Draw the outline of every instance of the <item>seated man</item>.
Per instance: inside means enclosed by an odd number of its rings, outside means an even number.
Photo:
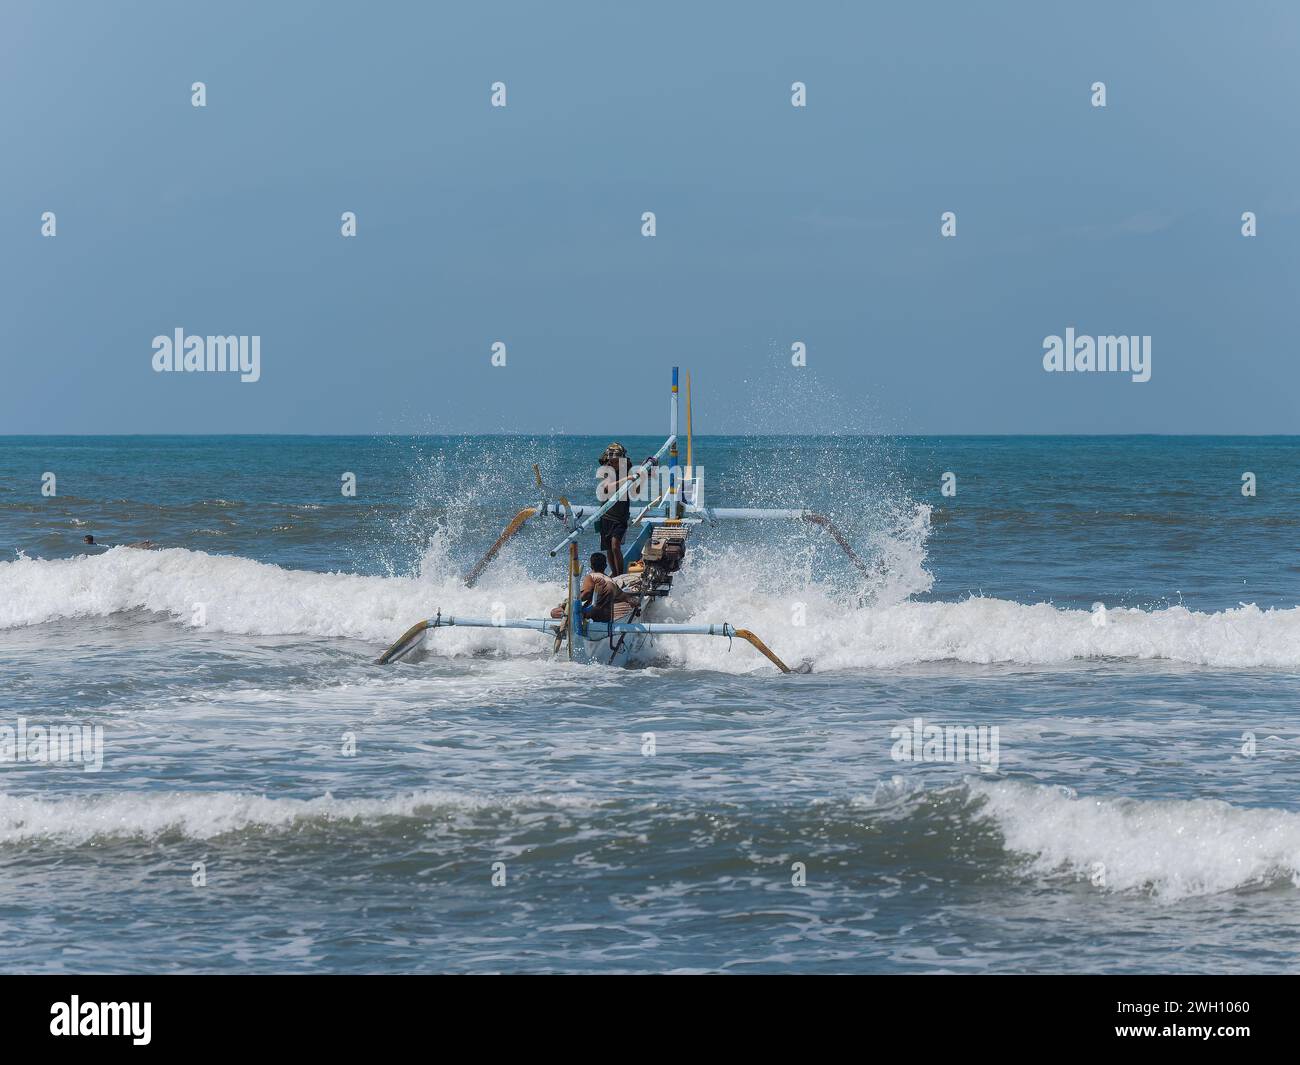
[[[590,557],[590,571],[584,576],[580,588],[580,599],[584,606],[584,614],[591,620],[601,622],[613,621],[618,622],[626,620],[632,613],[637,597],[626,592],[611,578],[605,574],[607,559],[603,553],[597,552]],[[565,615],[565,604],[561,604],[550,611],[551,618],[560,619]]]

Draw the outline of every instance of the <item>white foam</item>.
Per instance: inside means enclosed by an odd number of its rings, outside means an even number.
[[[920,603],[880,594],[860,605],[857,596],[792,571],[778,561],[729,550],[689,561],[659,619],[702,623],[725,621],[751,629],[788,662],[810,661],[817,670],[892,668],[926,662],[1057,664],[1083,659],[1160,660],[1228,668],[1300,668],[1300,608],[1262,610],[1252,604],[1209,614],[1177,606],[1159,610],[1111,609],[1100,627],[1090,612],[976,597],[957,603]],[[433,614],[541,616],[563,596],[559,578],[540,583],[506,561],[490,570],[481,586],[467,590],[454,571],[427,558],[421,577],[376,577],[292,570],[237,557],[179,549],[145,551],[117,548],[97,556],[62,560],[20,559],[0,564],[0,630],[67,618],[100,617],[137,609],[159,612],[190,625],[201,603],[205,630],[235,634],[346,637],[386,646],[415,621]],[[750,648],[707,637],[685,637],[660,644],[677,665],[739,673],[770,667]],[[437,635],[434,653],[450,656],[493,650],[514,654],[537,654],[543,645],[535,633],[487,629],[445,629]],[[924,570],[909,575],[890,570],[881,587],[914,589]]]
[[[1219,667],[1300,668],[1300,608],[1261,610],[1253,604],[1210,614],[1178,606],[1154,611],[1119,609],[1109,610],[1105,627],[1094,626],[1091,612],[976,597],[956,603],[904,603],[858,607],[846,604],[827,589],[812,584],[787,597],[766,595],[754,589],[730,587],[706,580],[700,588],[684,587],[682,596],[667,606],[675,620],[699,622],[726,620],[754,631],[788,663],[811,662],[817,670],[884,669],[929,662],[1046,665],[1091,659],[1161,660]],[[723,641],[685,638],[669,647],[675,661],[686,667],[739,671],[736,654]]]
[[[530,807],[566,808],[590,803],[566,796],[531,796],[525,799],[485,797],[447,791],[426,790],[392,797],[373,799],[337,799],[328,794],[312,799],[275,798],[230,792],[141,793],[106,797],[46,799],[0,795],[0,845],[52,839],[71,846],[107,838],[154,838],[174,834],[201,841],[249,829],[281,830],[315,824],[375,821],[386,818],[429,818],[448,812],[509,808],[526,803]]]
[[[117,547],[101,555],[61,560],[22,559],[0,564],[0,629],[28,626],[65,618],[98,617],[139,609],[167,614],[189,625],[201,617],[203,630],[250,635],[301,635],[354,638],[387,645],[414,622],[435,613],[489,616],[497,609],[534,615],[563,598],[554,587],[518,581],[506,589],[487,581],[482,588],[466,589],[457,575],[388,578],[294,570],[242,558],[181,549],[146,551]],[[520,652],[537,651],[536,635],[513,631],[454,629],[439,634],[439,653],[460,654],[492,649]]]
[[[982,814],[993,819],[1003,835],[1007,849],[1027,856],[1030,870],[1043,874],[1063,872],[1085,878],[1106,892],[1140,890],[1170,900],[1266,884],[1285,878],[1300,886],[1300,814],[1275,809],[1238,807],[1216,800],[1146,800],[1073,797],[1057,789],[1014,781],[974,781],[969,785],[974,796],[983,800]]]

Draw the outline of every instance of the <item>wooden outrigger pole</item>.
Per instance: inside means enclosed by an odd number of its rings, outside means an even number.
[[[784,673],[793,672],[761,639],[747,629],[737,628],[728,623],[701,625],[666,623],[613,623],[588,621],[581,626],[580,639],[595,637],[601,640],[620,635],[652,636],[663,635],[705,635],[744,640],[753,646]],[[438,617],[423,620],[411,628],[377,660],[378,664],[388,664],[402,660],[421,647],[424,636],[429,630],[445,627],[461,627],[527,629],[556,634],[557,641],[564,633],[568,618],[559,622],[548,619],[508,619],[500,621],[478,618]]]
[[[668,595],[684,554],[688,537],[695,526],[729,520],[804,520],[826,529],[862,572],[868,569],[828,518],[811,511],[744,508],[705,508],[702,481],[693,464],[693,432],[689,373],[686,377],[686,466],[678,466],[678,368],[673,367],[668,437],[655,453],[633,469],[610,497],[598,506],[576,506],[546,487],[535,465],[535,478],[545,495],[537,504],[520,510],[501,535],[465,577],[465,584],[472,587],[503,546],[533,519],[552,516],[563,522],[568,533],[548,552],[552,558],[565,551],[566,589],[561,618],[483,619],[436,615],[411,626],[377,661],[384,665],[408,658],[422,646],[429,631],[446,626],[533,630],[550,635],[552,655],[563,653],[572,661],[623,665],[646,660],[656,638],[672,636],[702,635],[745,640],[784,673],[792,671],[756,634],[727,622],[691,624],[653,621],[660,600]],[[579,595],[580,570],[578,540],[618,502],[628,497],[666,459],[667,485],[632,519],[631,540],[623,552],[630,576],[636,577],[638,602],[632,617],[619,621],[599,621],[589,617],[597,603],[583,605]]]

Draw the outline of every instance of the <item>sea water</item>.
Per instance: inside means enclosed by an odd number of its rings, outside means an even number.
[[[7,437],[0,441],[0,963],[3,971],[347,972],[397,971],[1196,972],[1296,971],[1300,924],[1300,442],[1291,438],[702,438],[694,441],[710,506],[808,507],[831,515],[865,563],[857,569],[822,530],[800,522],[721,524],[696,528],[665,618],[749,627],[802,674],[782,676],[747,644],[698,636],[665,644],[658,664],[635,671],[549,662],[537,633],[449,628],[432,633],[424,660],[380,668],[373,659],[414,621],[435,614],[537,616],[563,598],[559,523],[531,521],[472,590],[458,579],[516,511],[537,496],[531,465],[575,501],[589,502],[603,439],[567,437]],[[101,758],[58,758],[47,741],[55,732],[102,737]],[[151,539],[157,549],[85,548],[84,534],[111,545]],[[624,439],[637,459],[661,441]]]

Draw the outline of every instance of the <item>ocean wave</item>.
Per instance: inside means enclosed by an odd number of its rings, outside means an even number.
[[[1008,852],[1025,855],[1024,871],[1040,875],[1062,874],[1084,879],[1102,891],[1144,891],[1167,901],[1287,882],[1300,887],[1300,814],[1277,809],[1236,807],[1218,800],[1137,800],[1129,798],[1082,798],[1066,790],[1008,780],[972,782],[969,787],[980,816],[993,820]]]
[[[205,631],[247,635],[296,635],[351,638],[386,644],[417,620],[441,608],[444,613],[491,613],[509,593],[511,608],[530,614],[551,607],[557,597],[556,589],[516,579],[518,574],[506,567],[497,572],[511,584],[506,589],[487,580],[482,588],[466,589],[456,574],[447,572],[442,576],[396,578],[294,570],[231,555],[216,555],[186,549],[136,550],[122,547],[97,555],[58,560],[22,558],[0,564],[0,631],[70,618],[103,617],[139,609],[159,613]],[[536,645],[525,633],[488,630],[450,630],[440,645],[450,654],[471,653],[487,648],[521,650]]]
[[[206,840],[248,831],[279,832],[350,823],[367,826],[388,819],[429,819],[450,814],[509,809],[526,803],[529,810],[560,810],[589,804],[584,800],[565,796],[491,797],[448,791],[426,790],[385,798],[341,799],[328,794],[310,799],[279,798],[231,792],[177,792],[49,799],[0,795],[0,845],[49,840],[73,846],[104,840],[179,838]]]
[[[285,798],[234,792],[146,792],[61,798],[0,796],[0,847],[41,843],[67,847],[180,838],[201,841],[254,836],[298,839],[333,830],[373,833],[389,821],[405,839],[412,825],[445,824],[452,832],[488,832],[492,839],[511,831],[501,813],[516,825],[541,817],[564,817],[583,840],[643,837],[664,848],[699,847],[710,832],[728,846],[756,837],[806,839],[809,832],[833,842],[842,861],[845,847],[861,848],[864,861],[888,859],[927,875],[933,862],[961,867],[973,876],[990,873],[1042,881],[1072,880],[1103,893],[1137,893],[1163,902],[1260,888],[1300,886],[1300,813],[1270,808],[1246,808],[1214,800],[1140,800],[1127,797],[1079,797],[1069,790],[1026,781],[972,777],[964,783],[929,789],[899,779],[880,783],[870,796],[799,804],[717,805],[706,811],[674,803],[645,803],[551,794],[492,796],[445,790],[424,790],[377,798]],[[494,815],[477,826],[464,818],[483,813]]]
[[[1046,665],[1082,660],[1157,660],[1224,668],[1300,668],[1300,608],[1262,610],[1250,604],[1218,612],[1198,612],[1179,605],[1156,610],[1113,608],[1101,619],[1089,611],[979,597],[956,602],[918,602],[905,598],[926,574],[904,557],[882,584],[893,592],[866,599],[740,552],[725,551],[682,573],[678,591],[664,605],[663,621],[728,622],[754,630],[788,662],[809,662],[817,671],[891,668],[933,662]],[[236,634],[342,637],[385,646],[415,621],[434,614],[540,616],[562,596],[559,582],[538,582],[506,559],[492,569],[481,586],[467,590],[450,564],[428,558],[420,577],[384,577],[292,570],[243,558],[182,549],[145,551],[117,548],[96,556],[59,560],[22,558],[0,564],[0,630],[146,609],[207,631]],[[739,673],[767,667],[753,655],[730,653],[727,640],[688,637],[660,643],[674,666]],[[448,629],[438,634],[433,653],[450,656],[494,651],[532,655],[542,646],[534,633],[489,629]]]

